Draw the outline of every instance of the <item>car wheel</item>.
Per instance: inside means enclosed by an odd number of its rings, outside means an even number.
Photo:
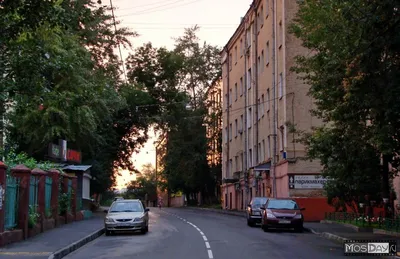
[[[145,229],[146,234],[149,230],[149,227],[147,225],[145,228]]]
[[[247,219],[247,224],[250,228],[251,226],[252,228],[253,224],[251,220]]]
[[[146,227],[141,229],[141,234],[146,234],[147,230],[146,232]]]
[[[106,229],[105,234],[106,236],[110,236],[111,235],[111,231],[107,230]]]

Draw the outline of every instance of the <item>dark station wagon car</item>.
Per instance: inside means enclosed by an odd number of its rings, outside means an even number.
[[[247,225],[249,226],[253,226],[258,223],[261,223],[262,213],[261,207],[267,202],[268,198],[264,197],[254,197],[248,205],[246,212],[247,220]]]
[[[303,232],[303,226],[304,218],[302,212],[305,208],[300,208],[295,200],[289,199],[277,198],[279,199],[268,199],[265,205],[261,207],[262,212],[261,227],[266,233],[270,228],[281,229],[294,229],[298,232]]]

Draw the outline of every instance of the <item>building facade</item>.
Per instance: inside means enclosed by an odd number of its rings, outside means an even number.
[[[323,196],[323,179],[319,178],[321,166],[317,161],[312,162],[301,160],[305,155],[305,147],[295,141],[296,136],[290,129],[292,124],[299,131],[308,130],[322,123],[309,112],[313,107],[313,101],[307,95],[309,88],[290,68],[295,64],[295,56],[312,52],[301,46],[301,41],[288,32],[288,28],[298,9],[296,1],[282,0],[254,0],[234,34],[229,40],[221,54],[223,89],[223,135],[222,206],[228,209],[245,209],[251,198],[256,196],[277,197],[314,197]]]

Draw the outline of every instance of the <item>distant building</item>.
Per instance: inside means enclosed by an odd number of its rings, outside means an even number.
[[[208,110],[207,116],[205,118],[206,131],[208,142],[207,158],[210,169],[214,176],[216,182],[215,195],[219,200],[221,195],[220,188],[222,177],[222,79],[218,77],[211,85],[211,87],[207,90],[205,103]]]

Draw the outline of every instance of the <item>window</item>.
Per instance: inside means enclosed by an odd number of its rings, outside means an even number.
[[[261,153],[262,154],[261,159],[261,161],[262,163],[265,159],[265,140],[262,140]]]
[[[232,174],[233,167],[232,164],[232,159],[230,159],[229,162],[229,172],[228,176],[229,178]]]
[[[241,76],[240,81],[240,96],[242,96],[244,92],[243,79]]]
[[[265,59],[264,54],[264,50],[262,50],[261,55],[261,63],[260,67],[261,69],[261,73],[265,72],[264,71],[264,60],[265,62],[264,57]]]
[[[235,172],[239,171],[238,156],[235,156]]]
[[[247,48],[250,48],[251,46],[251,32],[250,28],[249,28],[246,33],[246,38]]]
[[[261,20],[260,13],[257,13],[257,32],[259,32],[261,27]]]
[[[244,159],[243,161],[244,157],[243,159],[243,153],[240,154],[241,167],[241,171],[245,170],[244,169],[244,165],[243,167],[244,163]]]
[[[252,122],[252,109],[250,108],[248,108],[248,113],[247,117],[248,119],[247,123],[248,121],[247,125],[248,123],[247,127],[250,128],[251,128]]]
[[[283,96],[283,89],[284,91],[283,86],[283,77],[282,73],[280,73],[279,78],[279,98],[282,98]]]
[[[252,167],[253,165],[253,158],[252,149],[249,149],[249,158],[248,156],[249,167]]]
[[[271,0],[266,0],[265,11],[266,9],[266,16],[270,15],[269,14],[269,5],[270,7],[269,2]]]
[[[264,94],[262,94],[261,99],[260,107],[262,107],[260,109],[261,113],[261,117],[264,116],[264,107],[265,101]]]
[[[231,142],[232,138],[232,122],[229,126],[229,139]]]
[[[263,6],[261,6],[261,9],[260,14],[261,12],[260,20],[260,24],[261,26],[259,27],[263,27],[264,23],[264,19],[263,14],[264,13]]]
[[[235,57],[235,65],[237,63],[238,59],[238,50],[236,45],[234,50],[235,52],[234,51]]]
[[[279,32],[278,37],[278,48],[282,48],[281,47],[283,43],[283,32],[282,21],[279,22],[278,34]]]
[[[229,68],[231,71],[232,67],[232,54],[230,54],[229,57]]]
[[[257,104],[258,108],[257,110],[258,112],[257,116],[258,118],[256,119],[260,120],[261,118],[261,103],[260,98],[258,98],[257,102],[258,106]]]
[[[268,158],[271,158],[271,140],[269,135],[267,141],[269,142],[267,143],[268,147],[267,154]]]
[[[244,124],[244,120],[243,113],[240,117],[240,130],[243,131],[244,127],[243,128]]]
[[[240,53],[241,58],[243,55],[243,41],[244,40],[240,39],[240,51],[239,49]]]
[[[236,118],[235,120],[235,137],[237,137],[238,133],[238,122]]]
[[[257,63],[258,61],[257,66],[257,74],[260,75],[261,69],[261,63],[260,56],[258,56],[258,58]]]
[[[267,92],[267,98],[266,103],[267,111],[271,110],[270,109],[270,101],[271,103],[270,95],[270,91],[268,87]]]
[[[232,87],[229,91],[229,105],[232,105]]]
[[[251,88],[252,76],[251,69],[252,68],[248,69],[247,82],[247,88],[249,89]]]
[[[269,41],[267,41],[266,46],[266,53],[265,57],[266,55],[265,64],[267,65],[269,64],[270,54],[270,50]]]
[[[282,124],[280,127],[280,142],[279,140],[280,151],[283,151],[284,149],[284,127]]]
[[[237,101],[238,97],[238,89],[237,84],[236,82],[234,88],[235,86],[235,101]]]
[[[261,149],[262,151],[261,147],[261,143],[259,143],[258,146],[258,151],[257,149],[258,153],[258,163],[262,162],[263,161],[262,157],[262,154]]]

